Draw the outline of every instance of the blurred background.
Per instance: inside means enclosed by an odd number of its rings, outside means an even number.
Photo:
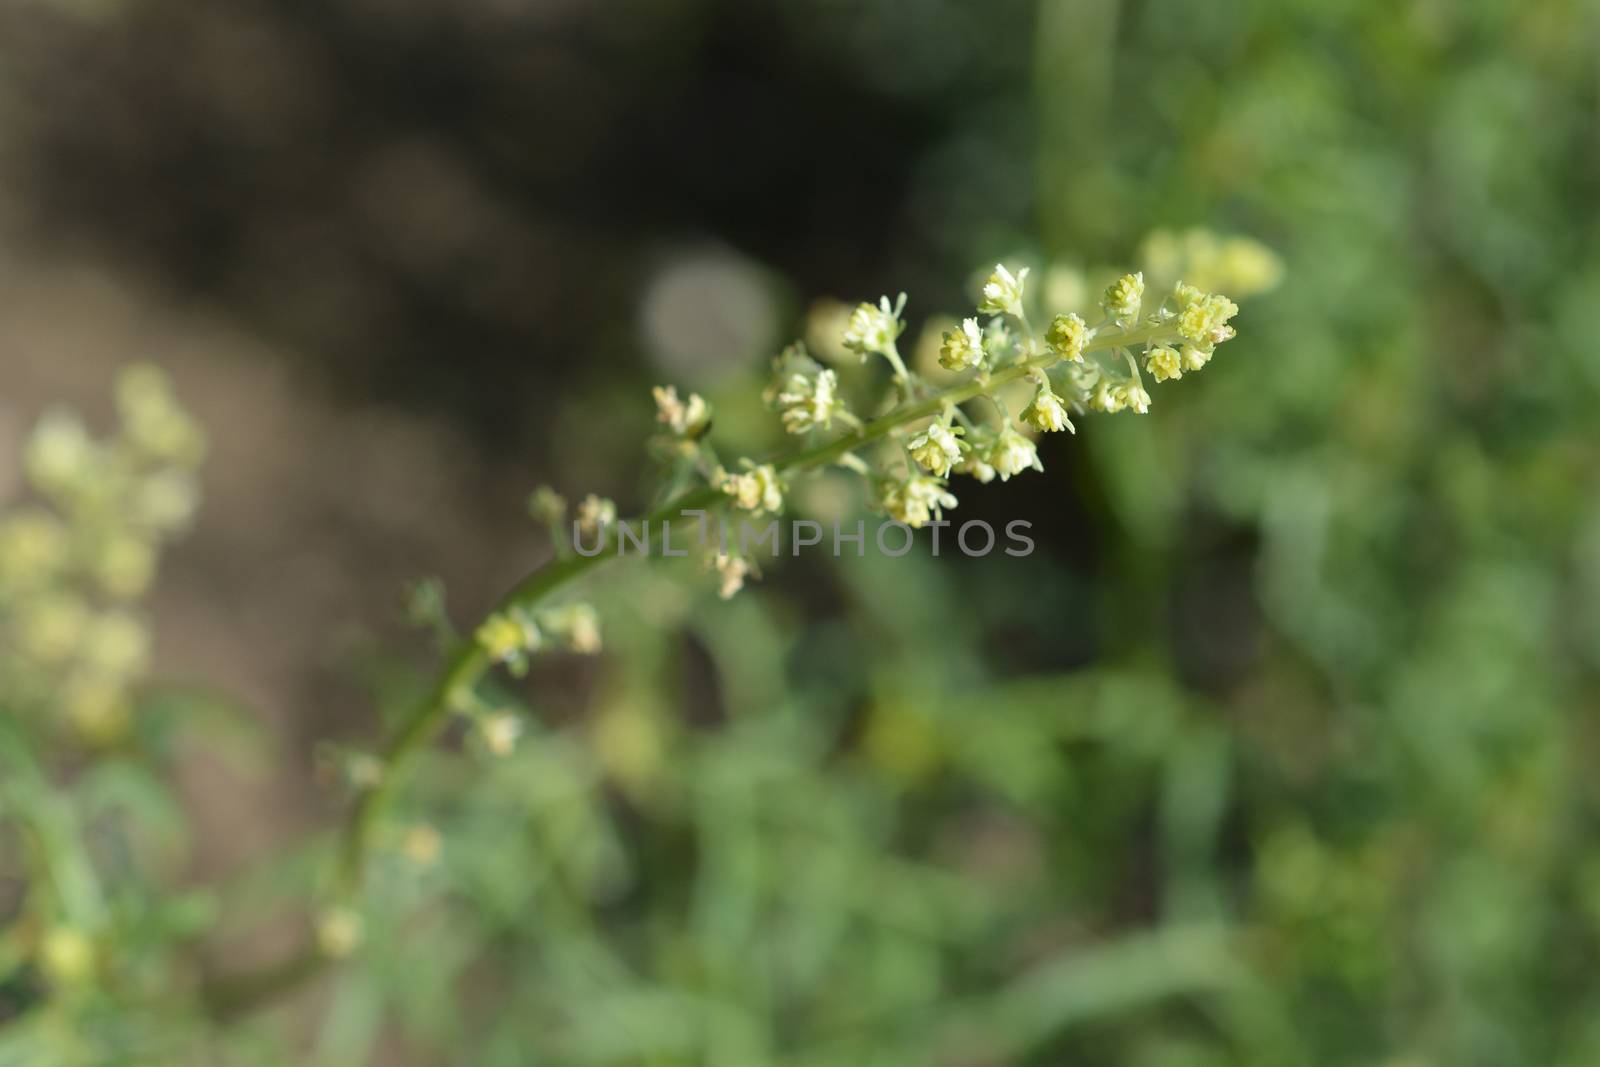
[[[165,555],[133,617],[154,643],[125,715],[93,714],[32,674],[16,573],[0,601],[0,1064],[1101,1065],[1589,1065],[1600,1061],[1600,418],[1600,8],[1582,1],[821,0],[9,0],[0,6],[0,507],[36,518],[27,441],[42,411],[66,404],[108,429],[118,367],[154,362],[209,439],[193,529]],[[523,504],[534,484],[649,502],[650,385],[669,381],[715,401],[722,454],[762,454],[783,442],[757,397],[771,356],[826,318],[827,303],[908,291],[911,336],[971,307],[977,270],[1005,257],[1059,297],[1164,256],[1211,263],[1220,245],[1197,229],[1258,240],[1282,258],[1282,284],[1242,303],[1238,336],[1202,374],[1160,389],[1149,417],[1091,417],[1040,444],[1046,474],[961,490],[960,517],[1033,522],[1031,558],[787,559],[727,604],[693,568],[621,565],[589,589],[606,622],[607,650],[592,662],[551,661],[499,696],[529,710],[523,745],[498,761],[451,737],[410,785],[372,891],[361,956],[244,1019],[207,1020],[194,991],[207,974],[269,962],[304,940],[348,752],[370,749],[426,679],[433,652],[400,609],[407,581],[437,574],[463,627],[550,550]],[[99,885],[88,925],[68,923],[28,865],[64,827],[78,830],[76,874]],[[824,485],[800,506],[823,519],[861,506]]]

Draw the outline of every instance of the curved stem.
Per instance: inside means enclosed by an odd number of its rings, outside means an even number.
[[[337,901],[348,902],[359,894],[370,859],[377,827],[409,763],[443,730],[460,698],[474,689],[492,663],[481,647],[469,637],[450,656],[427,695],[414,707],[382,753],[383,773],[375,785],[361,794],[340,829],[334,890]],[[968,381],[899,408],[836,439],[771,461],[781,473],[813,469],[836,462],[865,444],[1017,380],[1061,360],[1055,352],[1048,352],[997,371],[982,379]],[[257,972],[216,981],[207,986],[207,1000],[213,1012],[225,1016],[248,1010],[295,987],[333,961],[313,948]],[[502,597],[494,610],[526,609],[616,557],[618,532],[613,525],[592,554],[555,557],[524,577]],[[650,524],[670,524],[726,498],[718,489],[704,485],[676,495],[644,518]],[[1086,352],[1155,339],[1150,328],[1132,331],[1113,328],[1099,332],[1085,347]]]

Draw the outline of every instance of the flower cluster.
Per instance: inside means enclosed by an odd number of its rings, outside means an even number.
[[[803,342],[796,342],[773,361],[773,378],[762,397],[768,408],[779,412],[783,427],[789,434],[802,434],[831,428],[836,418],[849,422],[853,421],[841,396],[836,372],[823,367],[808,354]]]
[[[131,688],[149,663],[150,635],[136,604],[153,583],[160,546],[188,528],[198,503],[197,469],[206,449],[203,434],[175,398],[164,374],[152,366],[136,365],[120,373],[116,388],[119,431],[108,439],[96,439],[76,413],[55,411],[42,416],[26,444],[25,471],[36,498],[0,514],[0,687],[21,705],[56,711],[62,724],[87,741],[109,742],[121,736],[129,724]]]
[[[652,394],[657,406],[657,421],[665,426],[674,436],[691,440],[700,437],[710,426],[712,415],[710,406],[699,394],[691,393],[686,400],[680,399],[675,386],[655,387]]]
[[[912,458],[930,473],[940,477],[945,477],[962,458],[963,449],[958,437],[964,433],[964,428],[957,426],[952,428],[946,420],[930,424],[910,440],[908,450]]]
[[[615,503],[609,499],[590,493],[580,502],[576,515],[578,530],[587,535],[599,535],[616,522],[618,513]]]
[[[1237,306],[1228,298],[1179,281],[1169,290],[1151,288],[1143,272],[1121,274],[1106,284],[1092,318],[1072,308],[1045,307],[1029,286],[1030,271],[1001,263],[979,284],[974,314],[915,346],[917,368],[941,367],[951,375],[934,384],[906,367],[896,346],[905,328],[906,295],[848,307],[826,303],[813,317],[808,344],[796,342],[776,357],[762,400],[788,434],[807,436],[809,447],[782,459],[763,462],[743,458],[731,469],[719,462],[709,443],[710,407],[692,393],[686,401],[669,385],[654,390],[659,419],[676,437],[690,462],[674,467],[677,486],[696,481],[750,519],[783,512],[791,479],[801,472],[835,465],[867,478],[877,507],[894,520],[915,528],[940,519],[959,502],[950,480],[962,475],[985,483],[1043,470],[1037,435],[1076,431],[1073,415],[1093,411],[1146,413],[1152,401],[1143,375],[1160,384],[1204,367],[1218,345],[1233,337]],[[894,372],[893,395],[875,409],[883,413],[866,425],[845,404],[838,354],[883,355]],[[525,620],[499,618],[479,637],[497,658],[514,666],[537,645]],[[756,571],[748,560],[725,544],[704,547],[724,597],[735,594]],[[614,504],[591,495],[576,509],[577,533],[594,534],[617,522]],[[1054,267],[1045,274],[1049,294],[1082,295],[1083,284]],[[1029,311],[1041,311],[1045,329],[1035,335]],[[556,512],[551,501],[542,501],[533,509],[546,517]],[[831,367],[812,357],[812,350],[826,352]]]
[[[1106,289],[1101,304],[1107,315],[1120,325],[1127,325],[1137,320],[1141,309],[1145,285],[1142,272],[1122,275]]]
[[[877,305],[865,302],[859,304],[849,317],[842,336],[843,347],[864,359],[874,354],[888,354],[896,351],[896,341],[905,328],[901,318],[906,302],[906,296],[903,292],[892,305],[887,296],[881,297]]]
[[[734,475],[719,469],[713,476],[713,484],[730,498],[735,506],[756,516],[782,512],[784,500],[782,483],[775,467],[770,464],[756,464],[747,459],[740,462],[744,470]]]
[[[900,479],[885,481],[879,488],[879,506],[896,521],[914,528],[920,528],[932,519],[942,519],[943,509],[956,507],[957,500],[946,488],[946,484],[942,479],[918,473],[911,473]]]
[[[1171,381],[1204,367],[1218,346],[1235,336],[1230,321],[1238,312],[1237,304],[1225,296],[1206,292],[1180,280],[1157,308],[1141,314],[1145,288],[1142,274],[1123,275],[1108,287],[1101,302],[1108,315],[1114,317],[1124,343],[1111,347],[1112,354],[1121,357],[1121,366],[1093,361],[1074,367],[1071,380],[1088,408],[1112,414],[1126,410],[1144,415],[1149,409],[1151,398],[1141,379],[1140,364],[1156,383]]]
[[[573,603],[539,613],[517,606],[493,613],[480,624],[475,633],[475,641],[492,662],[505,665],[518,677],[527,672],[532,655],[548,647],[583,654],[594,654],[600,651],[602,643],[598,615],[590,604]]]
[[[719,595],[722,600],[731,599],[743,588],[747,577],[759,575],[759,571],[751,561],[736,552],[718,551],[710,559],[711,566],[719,575]]]
[[[947,479],[960,474],[985,482],[1044,468],[1032,434],[1075,432],[1073,412],[1148,412],[1151,400],[1142,375],[1146,372],[1159,384],[1203,366],[1217,345],[1232,337],[1236,305],[1229,299],[1180,282],[1153,308],[1143,273],[1135,272],[1113,278],[1102,293],[1098,322],[1066,309],[1052,315],[1042,337],[1035,336],[1029,322],[1029,271],[999,264],[981,286],[975,314],[943,333],[936,360],[945,370],[970,377],[953,388],[962,400],[944,404],[936,415],[913,418],[887,435],[889,440],[902,439],[904,460],[897,474],[893,452],[873,463],[851,451],[850,458],[880,481],[876,497],[882,510],[897,520],[918,527],[957,504]],[[1023,378],[1033,385],[1033,394],[1014,421],[1005,410],[1006,385]],[[905,408],[928,388],[913,375],[908,384]],[[861,331],[859,322],[846,331],[845,346],[856,346]],[[987,403],[971,412],[964,405],[981,397]],[[872,305],[863,305],[858,314],[865,318]]]

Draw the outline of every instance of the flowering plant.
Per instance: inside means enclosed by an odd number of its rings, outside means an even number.
[[[1039,308],[1026,270],[998,265],[983,285],[975,313],[940,334],[933,359],[909,364],[900,351],[907,297],[861,304],[846,316],[836,346],[867,364],[880,358],[889,370],[888,395],[876,404],[850,403],[837,371],[798,342],[776,358],[764,402],[797,445],[781,455],[724,465],[713,448],[713,408],[702,396],[665,385],[654,390],[659,431],[652,447],[675,469],[674,488],[643,520],[665,530],[722,509],[750,518],[783,514],[798,481],[833,467],[863,480],[874,506],[895,523],[917,530],[958,507],[955,479],[1006,480],[1043,467],[1034,439],[1039,433],[1076,432],[1073,415],[1150,410],[1144,373],[1159,384],[1199,370],[1233,334],[1234,302],[1180,282],[1154,300],[1138,272],[1114,279],[1093,314]],[[204,454],[204,438],[157,370],[137,366],[117,386],[122,431],[108,441],[96,442],[74,416],[52,413],[41,422],[28,449],[28,475],[43,504],[23,506],[0,519],[0,628],[7,636],[0,674],[9,707],[0,732],[0,811],[37,844],[27,912],[4,950],[35,962],[47,985],[63,994],[95,987],[131,963],[111,951],[118,919],[92,857],[63,815],[39,754],[29,717],[67,731],[89,756],[137,738],[129,702],[148,657],[148,638],[133,604],[151,581],[157,547],[183,529],[195,509],[195,469]],[[352,796],[305,949],[260,970],[242,969],[204,980],[202,1000],[210,1013],[227,1016],[258,1004],[361,948],[367,940],[371,877],[378,856],[392,846],[424,867],[441,851],[440,833],[425,822],[400,825],[396,814],[410,773],[452,721],[464,722],[471,747],[492,758],[511,756],[529,727],[521,712],[499,697],[494,668],[521,677],[537,656],[553,652],[595,654],[602,646],[600,617],[591,605],[563,594],[617,553],[631,535],[614,502],[590,493],[574,507],[549,486],[529,497],[529,513],[550,527],[555,556],[506,592],[495,609],[454,645],[430,685],[379,751],[342,754],[340,772]],[[710,544],[700,546],[726,600],[760,572],[742,545]],[[412,598],[413,613],[451,634],[437,586],[423,584]],[[138,981],[158,990],[183,952],[171,944],[160,969],[141,971]]]

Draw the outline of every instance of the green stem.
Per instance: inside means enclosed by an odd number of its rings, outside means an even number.
[[[376,785],[362,793],[339,831],[335,899],[346,904],[359,895],[382,817],[411,762],[444,728],[461,696],[474,690],[491,663],[481,647],[469,638],[456,648],[426,696],[413,708],[382,754],[383,773]],[[906,405],[839,438],[772,461],[781,473],[821,468],[905,426],[940,414],[947,405],[960,405],[1060,361],[1059,354],[1048,352],[978,379],[954,386],[922,401]],[[330,960],[312,948],[302,954],[253,973],[213,983],[206,996],[213,1011],[224,1016],[246,1011],[292,988],[319,972]],[[617,528],[610,528],[593,554],[556,557],[521,579],[496,605],[495,612],[529,608],[617,556]],[[672,524],[691,512],[707,510],[726,497],[719,489],[703,485],[673,497],[644,518],[648,525]],[[1104,329],[1089,341],[1085,352],[1157,339],[1162,327],[1135,330]]]

